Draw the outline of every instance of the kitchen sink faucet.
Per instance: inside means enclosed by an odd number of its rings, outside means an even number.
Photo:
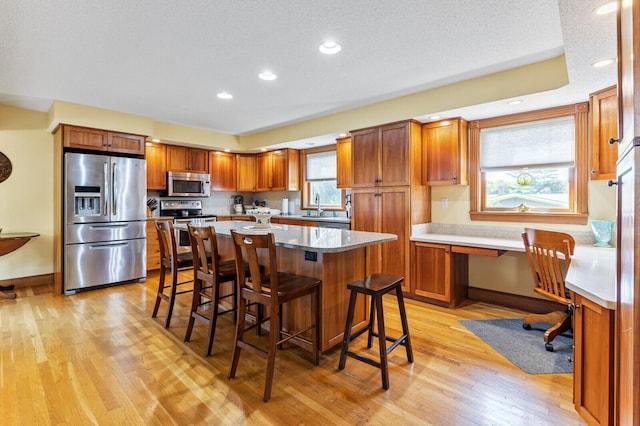
[[[315,200],[315,202],[317,206],[317,215],[319,218],[321,214],[323,210],[322,210],[320,206],[321,206],[320,201],[320,197],[319,193],[316,193]]]

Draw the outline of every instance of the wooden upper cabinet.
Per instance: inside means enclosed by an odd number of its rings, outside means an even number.
[[[168,171],[175,171],[195,173],[209,173],[208,160],[209,162],[209,154],[208,150],[180,146],[168,145],[167,148],[167,167]]]
[[[378,184],[379,174],[380,157],[379,146],[379,131],[377,127],[363,130],[351,131],[352,145],[353,187],[370,187]]]
[[[237,174],[236,169],[236,155],[231,153],[216,151],[209,151],[209,169],[211,180],[211,189],[221,191],[235,191],[236,189]]]
[[[590,160],[591,180],[604,180],[615,179],[616,175],[616,164],[618,156],[618,148],[617,144],[610,144],[610,139],[618,139],[618,104],[617,87],[615,85],[591,94],[590,95],[590,129],[591,141]]]
[[[237,177],[236,181],[237,185],[237,191],[252,192],[256,190],[256,155],[252,154],[236,154],[236,163]]]
[[[298,150],[290,149],[282,149],[274,151],[262,153],[256,155],[256,191],[267,191],[271,190],[286,191],[296,191],[300,189],[299,180],[300,156]]]
[[[128,134],[90,128],[67,125],[62,125],[64,147],[69,148],[114,152],[136,155],[145,155],[145,136]]]
[[[337,188],[351,188],[353,183],[352,162],[352,156],[351,137],[344,137],[336,140],[336,150],[337,168],[336,170],[337,174],[336,178]]]
[[[143,136],[120,133],[108,132],[107,136],[109,151],[113,152],[126,153],[136,155],[145,155],[145,137]]]
[[[420,123],[410,120],[366,129],[351,131],[352,164],[353,168],[353,187],[386,186],[402,186],[411,185],[415,180],[420,181],[418,166],[420,161]]]
[[[148,142],[146,146],[146,153],[145,155],[147,167],[147,190],[166,190],[166,181],[167,161],[166,157],[167,151],[167,145]]]
[[[422,181],[424,185],[468,185],[468,124],[466,120],[458,118],[422,124]]]

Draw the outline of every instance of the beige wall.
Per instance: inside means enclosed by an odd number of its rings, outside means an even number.
[[[471,286],[481,288],[534,297],[539,297],[532,290],[533,283],[525,253],[510,252],[497,258],[482,256],[469,256],[469,282]],[[468,213],[470,209],[470,190],[468,186],[443,186],[432,188],[432,223],[501,227],[511,227],[519,231],[527,227],[534,227],[571,232],[575,231],[590,232],[589,225],[572,225],[525,223],[510,223],[475,221],[471,221]],[[609,188],[606,181],[589,181],[589,219],[616,220],[616,188]],[[448,208],[442,208],[442,198],[446,198],[448,202]]]
[[[0,225],[4,233],[21,232],[25,231],[36,232],[41,235],[19,249],[0,258],[0,280],[51,273],[53,268],[53,137],[47,129],[47,114],[7,107],[0,105],[0,151],[8,157],[12,164],[12,173],[9,178],[0,184]]]

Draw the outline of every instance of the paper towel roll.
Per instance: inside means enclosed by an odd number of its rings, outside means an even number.
[[[287,196],[282,199],[282,203],[281,214],[285,215],[288,214],[289,204]]]

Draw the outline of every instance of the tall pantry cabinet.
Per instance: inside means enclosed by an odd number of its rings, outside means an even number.
[[[627,1],[622,3],[618,10],[618,66],[619,132],[617,178],[618,197],[617,220],[617,254],[618,260],[617,281],[617,304],[615,314],[615,386],[614,398],[615,424],[640,426],[640,248],[635,239],[640,233],[640,92],[635,93],[636,88],[640,89],[640,57],[637,53],[640,49],[640,0]]]
[[[405,277],[402,290],[409,293],[410,285],[410,238],[412,225],[430,222],[430,188],[421,184],[421,124],[413,119],[394,123],[351,131],[353,177],[352,188],[352,230],[389,233],[398,235],[398,240],[367,248],[366,264],[367,274],[382,272]]]

